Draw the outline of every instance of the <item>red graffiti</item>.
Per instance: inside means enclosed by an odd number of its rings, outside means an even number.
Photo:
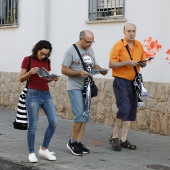
[[[170,55],[170,50],[169,48],[166,52],[166,54]]]
[[[166,54],[170,55],[170,50],[169,48],[166,52]],[[166,60],[170,60],[170,58],[168,57],[166,57]],[[169,63],[170,65],[170,62]]]
[[[147,43],[143,45],[144,47],[145,50],[146,48],[145,52],[146,58],[153,57],[155,57],[157,52],[159,52],[159,51],[162,47],[163,46],[158,43],[158,40],[153,41],[151,36],[150,38],[149,36],[149,38],[144,40],[144,42],[145,42]]]

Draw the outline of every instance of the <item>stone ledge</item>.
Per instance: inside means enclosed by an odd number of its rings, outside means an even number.
[[[137,120],[131,123],[131,129],[139,131],[143,131],[148,132],[155,134],[167,135],[170,136],[170,84],[166,83],[150,82],[143,82],[150,96],[144,100],[145,106],[146,107],[138,108]],[[117,110],[115,97],[113,91],[112,82],[113,84],[113,79],[103,79],[95,78],[95,82],[98,88],[99,92],[97,97],[92,98],[91,107],[91,123],[100,123],[105,124],[110,126],[114,126]],[[18,82],[19,77],[19,73],[0,72],[0,108],[5,109],[16,110],[18,102],[20,92],[21,92],[25,85]],[[67,79],[66,76],[61,76],[58,82],[52,82],[49,84],[50,88],[51,95],[52,95],[55,106],[58,113],[58,116],[64,119],[73,119],[73,115],[71,111],[70,103],[66,88],[66,83]],[[40,110],[40,114],[43,114],[42,110]]]

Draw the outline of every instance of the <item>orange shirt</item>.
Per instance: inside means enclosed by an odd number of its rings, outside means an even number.
[[[122,40],[117,41],[113,47],[110,52],[110,62],[120,62],[128,60],[130,60],[130,57],[127,51],[125,46],[128,44],[125,38],[124,38],[122,43]],[[116,68],[112,68],[112,76],[114,77],[118,77],[123,78],[129,80],[134,80],[135,76],[135,71],[133,67],[128,66],[124,66],[122,67]],[[142,45],[139,41],[135,40],[134,43],[134,47],[132,51],[128,45],[129,50],[131,54],[131,56],[133,60],[138,62],[138,61],[146,59],[146,57],[144,53],[144,50]],[[136,67],[138,72],[140,72],[140,67],[137,65]]]

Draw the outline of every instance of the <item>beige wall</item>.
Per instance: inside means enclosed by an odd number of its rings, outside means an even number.
[[[148,132],[153,133],[161,134],[170,136],[170,84],[166,83],[145,82],[145,86],[149,93],[149,97],[144,100],[146,106],[138,109],[137,118],[135,122],[131,123],[131,128],[135,130],[144,131]],[[101,79],[97,78],[99,79],[95,79],[96,84],[99,90],[99,95],[92,99],[91,110],[91,123],[100,123],[105,124],[110,126],[114,126],[114,122],[117,109],[115,102],[115,98],[113,92],[112,85],[113,79]],[[24,85],[18,82],[19,73],[0,72],[0,108],[14,110],[16,110],[18,101],[19,95]],[[71,119],[73,118],[70,106],[68,95],[66,89],[66,77],[62,75],[58,82],[54,82],[50,83],[50,89],[59,117],[66,119]]]

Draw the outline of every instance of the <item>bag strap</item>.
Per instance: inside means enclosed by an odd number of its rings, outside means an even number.
[[[50,60],[48,58],[48,69],[50,69]]]
[[[28,59],[29,59],[28,63],[27,72],[30,70],[31,60],[31,56],[29,56]],[[29,79],[27,79],[26,85],[26,89],[27,87],[28,89]]]
[[[29,61],[28,64],[27,73],[30,69],[31,59],[31,56],[28,57]]]
[[[127,51],[129,55],[131,60],[132,60],[131,54],[127,45],[125,46]],[[136,75],[138,74],[136,66],[134,67],[133,67],[135,71]],[[122,41],[123,43],[123,39],[121,39]]]
[[[85,64],[81,56],[80,52],[77,47],[76,44],[73,44],[73,45],[77,52],[80,59],[82,63],[83,67],[84,70],[87,71],[85,65]]]

